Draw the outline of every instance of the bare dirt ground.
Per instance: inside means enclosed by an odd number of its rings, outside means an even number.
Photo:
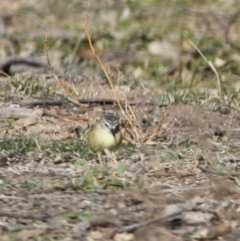
[[[114,113],[123,118],[107,80],[91,51],[86,37],[84,20],[87,4],[77,0],[71,0],[67,5],[65,1],[16,1],[0,3],[2,9],[0,31],[1,38],[0,53],[0,68],[4,73],[0,80],[0,241],[58,241],[84,240],[145,241],[179,241],[218,240],[235,241],[240,240],[240,194],[239,165],[240,161],[239,64],[239,8],[236,1],[204,1],[200,3],[193,1],[177,3],[173,1],[98,1],[89,8],[89,28],[93,43],[111,76],[118,96],[126,112],[131,107],[136,117],[137,136],[133,128],[128,127],[127,139],[116,152],[117,162],[106,161],[104,167],[97,162],[96,155],[89,150],[85,136],[86,129],[105,113]],[[213,63],[222,78],[217,82],[216,75],[189,42],[190,38]],[[56,80],[47,66],[46,55],[43,51],[46,31],[48,34],[49,58],[60,81]],[[84,105],[83,109],[74,104],[70,92]]]
[[[10,126],[4,136],[17,146],[8,152],[3,149],[1,161],[1,225],[2,229],[1,240],[129,240],[189,240],[187,236],[194,240],[216,240],[220,236],[227,240],[237,240],[239,235],[238,224],[239,182],[238,178],[239,112],[231,109],[228,115],[210,111],[192,104],[174,104],[163,108],[146,104],[134,108],[139,121],[148,134],[152,133],[160,119],[154,120],[159,114],[164,113],[162,129],[158,135],[150,144],[143,144],[130,152],[123,147],[117,153],[119,163],[109,163],[104,168],[95,163],[96,156],[83,158],[81,145],[87,148],[85,142],[78,139],[73,130],[78,127],[86,128],[88,116],[69,103],[59,107],[52,106],[32,107],[36,116],[5,120],[0,123],[2,127]],[[24,143],[31,137],[35,141],[33,151],[24,152],[27,144],[19,145],[19,136],[25,138]],[[109,111],[116,107],[95,105],[90,113]],[[67,152],[60,147],[54,151],[49,149],[55,140],[69,148]],[[69,146],[77,144],[76,150],[72,150]],[[23,98],[22,103],[34,103]]]

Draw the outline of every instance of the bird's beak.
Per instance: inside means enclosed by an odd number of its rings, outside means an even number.
[[[116,130],[115,129],[111,129],[111,132],[114,137],[115,141],[116,139],[116,135],[115,137],[116,133]]]

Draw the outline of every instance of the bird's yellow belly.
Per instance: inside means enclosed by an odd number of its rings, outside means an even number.
[[[113,150],[117,148],[121,143],[121,132],[117,133],[114,138],[113,134],[109,131],[107,131],[99,127],[97,127],[90,131],[88,137],[88,143],[90,147],[93,151],[103,151],[104,149]]]

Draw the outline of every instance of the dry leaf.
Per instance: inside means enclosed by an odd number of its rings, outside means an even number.
[[[18,232],[17,236],[17,240],[22,241],[28,240],[30,238],[38,237],[40,235],[44,233],[45,233],[45,229],[34,229],[30,230],[23,230],[19,232]]]
[[[118,233],[120,234],[116,234],[114,237],[114,241],[130,241],[134,240],[134,235],[130,233]]]

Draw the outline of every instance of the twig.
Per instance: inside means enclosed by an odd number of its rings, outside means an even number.
[[[216,69],[211,61],[207,59],[196,45],[190,40],[189,41],[192,45],[195,48],[205,61],[210,67],[215,74],[217,79],[218,88],[218,92],[221,97],[222,97],[222,80],[221,75],[219,75]]]
[[[7,75],[11,75],[11,71],[10,70],[13,65],[18,65],[22,64],[33,67],[38,67],[36,68],[43,67],[47,67],[45,63],[44,63],[38,59],[30,57],[29,57],[11,56],[4,59],[1,59],[0,64],[0,68],[1,72],[5,73]]]
[[[77,105],[77,104],[68,98],[64,98],[57,100],[51,99],[47,98],[49,99],[40,99],[29,102],[23,102],[19,104],[22,106],[28,107],[43,106],[41,105],[48,106],[61,106],[66,103],[69,102],[75,105]],[[89,104],[108,105],[113,105],[117,104],[116,100],[114,99],[93,99],[95,100],[89,99],[79,99],[77,100],[83,104]],[[136,106],[140,104],[143,105],[155,105],[151,102],[140,102],[142,103],[136,102],[129,102],[129,105],[134,106]],[[160,107],[164,107],[167,105],[157,105]],[[122,101],[121,103],[123,103]]]
[[[28,214],[20,214],[14,213],[0,212],[0,216],[5,217],[16,218],[27,219],[31,219],[36,220],[47,221],[45,220],[51,217],[48,215],[41,215],[37,216]]]
[[[219,171],[215,170],[203,165],[199,165],[198,168],[202,171],[206,173],[208,173],[220,176],[227,176],[227,174]]]
[[[51,71],[54,78],[58,83],[60,86],[65,92],[70,97],[78,104],[79,108],[87,112],[89,111],[78,101],[78,100],[74,95],[63,82],[59,79],[55,73],[52,65],[51,64],[48,52],[47,39],[47,34],[44,42],[45,52],[45,53],[48,63],[49,66]]]
[[[161,120],[157,126],[154,130],[152,135],[149,136],[146,142],[146,143],[150,143],[152,140],[153,139],[158,135],[162,128],[163,122],[165,115],[165,111],[163,111],[162,119]]]
[[[9,199],[9,200],[13,199],[14,201],[14,199],[19,200],[26,200],[26,198],[14,196],[12,196],[0,195],[0,200]]]
[[[164,216],[160,216],[143,222],[129,225],[121,228],[115,231],[113,235],[116,233],[123,232],[132,232],[138,228],[145,226],[147,226],[157,222],[161,224],[158,225],[165,223],[167,220],[171,219],[170,220],[183,213],[187,212],[198,211],[203,212],[207,212],[211,213],[217,217],[215,218],[219,218],[219,216],[215,210],[211,209],[204,208],[198,207],[191,207],[187,208],[184,208],[181,210],[169,215]]]
[[[186,187],[176,188],[172,188],[164,190],[156,191],[153,193],[148,193],[148,195],[153,195],[153,196],[165,193],[169,193],[182,192],[192,191],[199,190],[205,190],[210,187],[203,186],[201,187]]]
[[[120,223],[118,223],[118,222],[107,219],[96,219],[98,220],[94,220],[90,222],[91,227],[101,226],[102,227],[107,227],[111,226],[120,227]]]
[[[127,120],[127,118],[120,102],[116,92],[115,88],[107,71],[105,66],[104,65],[102,61],[96,52],[94,48],[92,43],[90,34],[89,34],[87,26],[88,24],[88,12],[90,5],[89,3],[88,9],[86,13],[85,23],[86,33],[90,47],[93,53],[100,65],[105,75],[106,76],[110,86],[113,92],[115,98],[117,102],[119,107],[123,114],[126,118]]]
[[[61,106],[65,103],[67,103],[67,99],[56,100],[46,99],[42,99],[40,100],[20,103],[21,106],[29,107],[30,108],[37,106]]]

